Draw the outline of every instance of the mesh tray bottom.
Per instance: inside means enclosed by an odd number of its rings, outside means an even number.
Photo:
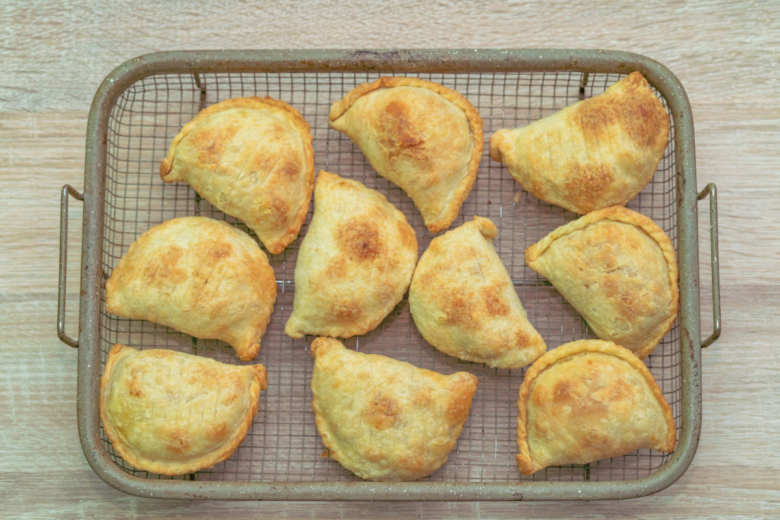
[[[329,106],[357,85],[380,77],[374,73],[268,74],[154,75],[139,81],[124,91],[110,114],[106,187],[103,274],[106,279],[133,241],[148,228],[175,217],[200,215],[227,221],[252,234],[245,225],[213,208],[185,184],[164,185],[156,173],[173,137],[202,107],[228,98],[257,95],[283,99],[299,110],[313,128],[316,167],[356,180],[381,192],[402,211],[417,232],[421,255],[432,239],[412,201],[399,188],[376,174],[349,139],[327,126]],[[367,353],[381,354],[446,374],[464,370],[475,374],[480,382],[466,426],[446,465],[422,481],[465,482],[624,480],[646,477],[662,465],[670,455],[647,450],[590,464],[548,468],[524,478],[515,465],[517,398],[524,371],[494,369],[446,356],[425,342],[416,330],[405,298],[378,328],[366,335],[345,341],[346,346]],[[311,339],[292,340],[282,332],[293,303],[293,275],[298,249],[311,217],[311,210],[299,236],[282,254],[268,257],[277,274],[278,294],[275,310],[257,360],[268,368],[269,385],[249,434],[231,458],[209,470],[177,478],[224,481],[324,482],[360,480],[335,462],[322,456],[324,448],[314,425],[310,385],[313,361],[308,350]],[[559,226],[576,218],[575,214],[541,202],[520,188],[502,166],[487,157],[487,141],[477,180],[452,229],[478,215],[494,220],[500,232],[494,243],[513,280],[529,318],[551,348],[576,339],[596,338],[582,319],[551,285],[524,265],[523,250]],[[483,119],[486,140],[495,130],[525,125],[588,96],[598,95],[622,76],[614,74],[590,74],[584,89],[582,73],[419,74],[415,75],[458,90],[475,105]],[[101,321],[102,364],[114,342],[138,348],[165,348],[211,357],[226,363],[240,363],[229,346],[221,342],[198,340],[153,323],[124,319],[107,313],[103,303]],[[677,243],[676,177],[672,126],[666,153],[652,182],[627,206],[650,217]],[[646,361],[671,407],[679,430],[682,407],[678,323]],[[166,478],[132,468],[117,455],[101,430],[101,438],[108,454],[122,469],[141,478]]]

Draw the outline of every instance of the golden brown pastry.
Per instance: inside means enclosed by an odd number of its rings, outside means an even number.
[[[415,78],[399,77],[383,77],[376,81],[360,85],[331,107],[329,118],[331,127],[347,135],[362,151],[377,173],[401,187],[411,198],[420,211],[429,230],[434,233],[446,229],[456,217],[474,184],[483,150],[482,121],[477,111],[466,98],[457,92],[439,84]]]
[[[248,225],[272,254],[279,254],[296,238],[307,214],[314,183],[314,165],[312,139],[309,126],[299,112],[283,101],[270,98],[252,97],[229,99],[202,110],[192,121],[185,125],[172,142],[167,156],[160,165],[160,176],[165,183],[180,181],[187,182],[205,199],[222,211],[239,219]]]
[[[299,252],[294,274],[295,286],[293,310],[284,330],[291,338],[299,338],[305,335],[317,335],[347,338],[363,334],[377,327],[401,300],[409,285],[417,258],[418,247],[414,231],[405,218],[383,195],[353,180],[343,179],[336,175],[321,170],[318,177],[315,190],[315,212]]]
[[[527,372],[519,393],[517,438],[520,452],[516,457],[521,474],[528,475],[549,466],[590,463],[603,458],[623,456],[643,447],[669,453],[674,450],[676,443],[676,428],[671,410],[647,367],[628,350],[612,343],[596,340],[579,340],[553,349],[536,361]]]
[[[167,350],[138,350],[117,344],[110,351],[101,381],[99,407],[104,429],[116,452],[134,468],[164,475],[179,475],[206,469],[229,458],[244,439],[257,412],[260,391],[267,388],[266,370],[262,365],[248,366],[226,365],[211,359]]]
[[[184,217],[170,220],[152,228],[140,236],[121,260],[106,283],[106,308],[109,313],[129,318],[146,320],[170,327],[201,339],[217,339],[230,343],[241,360],[248,361],[256,357],[276,300],[276,284],[274,271],[269,264],[266,256],[249,235],[223,222],[203,217]]]
[[[615,205],[624,205],[633,198],[651,181],[667,145],[669,130],[669,117],[660,100],[655,96],[644,77],[637,71],[611,86],[602,95],[582,101],[522,128],[498,130],[490,138],[490,157],[505,164],[509,172],[523,188],[542,200],[581,214]]]
[[[553,285],[585,319],[599,338],[614,342],[627,348],[642,359],[650,354],[671,328],[677,316],[679,296],[677,283],[678,271],[673,245],[662,229],[647,217],[625,208],[617,206],[593,212],[559,228],[526,250],[525,257],[528,266],[549,280]]]
[[[418,329],[424,338],[436,348],[449,355],[499,368],[519,368],[532,362],[546,351],[546,345],[539,334],[529,322],[507,271],[491,242],[497,235],[497,227],[488,219],[476,216],[473,220],[434,239],[419,261],[412,280],[409,296],[410,310]]]
[[[466,421],[478,382],[476,376],[463,372],[447,376],[383,356],[363,354],[348,350],[337,340],[330,338],[316,338],[311,347],[315,362],[312,379],[313,405],[316,425],[331,458],[359,477],[375,481],[408,481],[428,476],[446,462],[449,453],[454,447]]]

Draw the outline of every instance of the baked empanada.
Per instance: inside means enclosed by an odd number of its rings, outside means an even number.
[[[259,393],[267,387],[266,369],[261,365],[249,366],[226,365],[211,359],[167,350],[138,350],[117,344],[110,351],[101,381],[99,405],[103,427],[116,452],[126,461],[137,469],[165,475],[179,475],[206,469],[229,458],[244,439],[258,410]]]
[[[528,475],[549,466],[590,463],[604,458],[622,456],[643,447],[669,453],[674,450],[676,443],[676,427],[671,410],[647,367],[628,350],[612,343],[596,340],[579,340],[553,349],[536,361],[527,372],[519,393],[517,438],[520,452],[516,457],[521,474]]]
[[[331,107],[329,118],[331,127],[347,135],[362,151],[373,168],[382,176],[401,187],[411,198],[421,213],[428,229],[434,233],[446,229],[457,216],[475,181],[483,149],[482,121],[477,111],[466,98],[457,92],[436,83],[415,78],[399,77],[383,77],[376,81],[360,85]]]
[[[248,225],[272,254],[279,254],[296,238],[307,214],[314,183],[314,164],[312,138],[309,126],[299,112],[283,101],[270,98],[252,97],[229,99],[202,110],[192,121],[185,125],[173,141],[166,157],[160,165],[160,176],[165,183],[180,181],[187,182],[205,199],[222,211],[239,219]]]
[[[529,322],[507,271],[491,242],[497,235],[497,227],[488,219],[476,216],[473,220],[434,239],[419,261],[412,280],[409,296],[410,310],[418,329],[424,338],[436,348],[449,355],[499,368],[519,368],[532,362],[546,351],[546,346],[540,335]]]
[[[602,95],[576,103],[552,115],[521,128],[499,130],[491,136],[489,145],[491,158],[505,164],[509,172],[524,189],[542,200],[580,214],[616,205],[624,205],[633,198],[651,181],[666,148],[669,132],[669,118],[663,104],[653,93],[644,77],[638,71],[610,86]]]
[[[584,318],[599,338],[624,346],[642,359],[650,354],[671,328],[677,316],[679,297],[677,282],[678,272],[674,248],[669,238],[651,219],[626,208],[617,206],[593,212],[555,230],[546,237],[526,250],[525,257],[528,266],[549,280],[552,284]]]
[[[256,357],[273,309],[276,297],[275,273],[263,252],[249,235],[223,222],[203,217],[184,217],[170,220],[148,230],[135,241],[116,267],[106,283],[106,310],[110,313],[129,318],[147,320],[170,327],[201,339],[217,339],[230,343],[241,360],[248,361]]]
[[[418,246],[415,234],[404,216],[380,193],[352,180],[344,179],[336,175],[321,170],[315,188],[315,211],[306,235],[302,242],[294,272],[295,288],[293,310],[284,330],[291,338],[299,338],[305,335],[317,335],[347,338],[365,333],[376,328],[401,300],[410,283],[417,257]]]
[[[446,462],[449,453],[454,447],[466,421],[478,382],[476,377],[466,372],[460,372],[447,376],[383,356],[358,353],[347,349],[337,340],[330,338],[316,338],[310,347],[315,360],[312,380],[313,404],[316,426],[331,458],[359,477],[375,481],[409,481],[428,476]]]

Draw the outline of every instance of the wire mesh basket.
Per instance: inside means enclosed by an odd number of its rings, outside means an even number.
[[[83,370],[94,388],[112,344],[120,343],[137,348],[165,348],[214,358],[225,363],[241,363],[227,343],[197,339],[151,322],[122,318],[106,312],[103,289],[106,279],[137,237],[151,227],[176,217],[199,215],[226,221],[255,237],[248,227],[213,207],[185,183],[164,184],[156,173],[174,135],[204,107],[229,98],[266,95],[289,102],[309,122],[314,139],[315,167],[357,180],[382,193],[405,215],[417,234],[421,255],[433,237],[409,197],[400,188],[376,174],[358,148],[328,125],[329,107],[357,85],[388,75],[414,76],[442,84],[466,96],[482,115],[486,141],[495,130],[526,125],[582,99],[595,96],[633,70],[644,71],[670,115],[670,135],[665,154],[651,183],[627,205],[661,225],[678,249],[689,247],[690,237],[680,237],[681,217],[695,233],[696,217],[684,213],[678,110],[643,58],[616,52],[599,62],[557,67],[549,55],[533,62],[536,66],[501,67],[498,60],[480,55],[470,59],[452,51],[436,54],[449,59],[447,67],[421,51],[417,54],[325,52],[314,62],[302,51],[291,57],[257,51],[253,60],[233,55],[230,63],[203,54],[175,53],[143,57],[145,68],[132,63],[111,75],[123,85],[108,85],[111,95],[98,93],[89,126],[104,137],[99,150],[88,149],[88,177],[90,154],[96,154],[98,179],[88,180],[84,201],[98,212],[93,223],[85,222],[84,269],[83,283],[91,293],[82,304],[80,362],[88,355],[96,362]],[[327,456],[314,424],[310,384],[313,367],[309,338],[293,340],[282,332],[293,307],[295,261],[312,213],[312,207],[298,238],[281,254],[268,256],[277,278],[278,299],[257,360],[268,369],[269,384],[247,437],[230,459],[204,471],[172,479],[134,469],[117,455],[97,421],[96,389],[79,385],[81,440],[90,461],[104,479],[126,491],[149,496],[189,496],[196,489],[205,498],[366,499],[388,498],[511,499],[540,497],[563,498],[576,487],[589,493],[610,493],[603,484],[622,483],[632,497],[659,489],[659,475],[689,464],[695,450],[700,402],[682,376],[699,360],[686,358],[681,332],[686,325],[685,255],[680,254],[683,314],[646,362],[673,411],[680,443],[674,455],[646,450],[589,464],[547,468],[527,477],[520,474],[515,463],[517,398],[524,370],[496,369],[447,356],[427,343],[414,326],[406,297],[375,330],[344,342],[349,349],[387,356],[445,374],[466,370],[477,376],[480,382],[466,425],[446,464],[427,478],[407,484],[367,484]],[[487,142],[475,185],[451,229],[478,215],[492,219],[500,231],[493,245],[507,268],[531,322],[551,348],[573,340],[597,337],[567,301],[547,282],[524,264],[524,250],[559,226],[577,218],[576,214],[542,202],[520,188],[501,164],[489,159]],[[698,339],[698,291],[694,331],[684,330]],[[617,57],[632,57],[627,66],[617,67]],[[694,176],[690,191],[696,197]],[[686,126],[684,138],[693,140]],[[694,359],[699,351],[690,344]]]

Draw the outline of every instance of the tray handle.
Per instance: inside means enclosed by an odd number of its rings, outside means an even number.
[[[719,262],[718,239],[717,195],[716,185],[710,182],[698,195],[698,201],[708,196],[710,197],[710,219],[711,253],[712,289],[713,307],[713,333],[701,343],[701,348],[705,348],[717,341],[721,334],[720,284],[719,283]]]
[[[65,315],[66,291],[68,219],[68,209],[69,195],[78,200],[83,201],[83,195],[81,194],[71,186],[67,184],[63,186],[61,193],[61,220],[60,224],[59,269],[58,300],[57,325],[57,333],[60,340],[71,347],[78,348],[79,344],[78,341],[71,338],[65,332]]]

